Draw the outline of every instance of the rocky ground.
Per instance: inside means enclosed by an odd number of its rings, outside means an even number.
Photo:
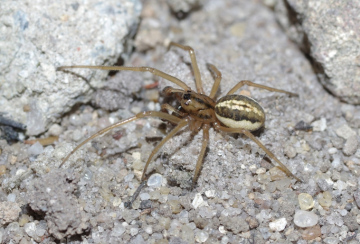
[[[302,182],[286,176],[254,142],[244,136],[227,134],[210,129],[210,141],[196,187],[190,187],[202,141],[202,132],[192,136],[188,130],[183,130],[166,143],[150,165],[147,172],[148,180],[131,206],[129,204],[140,185],[142,170],[152,148],[175,126],[155,118],[140,119],[120,127],[82,147],[59,169],[62,159],[85,138],[99,130],[142,111],[159,110],[162,102],[176,103],[161,95],[161,90],[172,83],[147,73],[125,72],[111,73],[100,88],[87,87],[85,93],[92,102],[84,103],[75,102],[70,111],[50,121],[47,131],[38,136],[27,137],[25,132],[19,134],[27,140],[10,144],[5,140],[0,141],[0,171],[2,185],[0,195],[0,239],[2,243],[245,243],[360,243],[360,193],[358,189],[360,170],[360,106],[344,103],[329,93],[319,82],[319,70],[314,68],[313,59],[303,53],[280,26],[278,20],[282,15],[275,16],[273,1],[187,1],[150,1],[144,3],[139,27],[134,38],[127,41],[129,46],[134,46],[131,56],[124,55],[117,62],[129,66],[148,66],[157,68],[182,80],[194,89],[194,78],[188,53],[175,47],[166,49],[171,40],[193,47],[196,53],[206,95],[210,92],[214,79],[205,64],[212,63],[222,72],[222,81],[218,95],[218,99],[242,79],[300,94],[296,97],[245,86],[242,92],[258,100],[264,108],[267,118],[265,129],[256,137],[287,166]],[[56,76],[75,80],[66,84],[70,87],[77,80],[89,79],[101,76],[102,71],[74,70],[70,72],[57,71]],[[76,53],[70,53],[66,60],[75,60]],[[86,64],[82,63],[67,63],[63,60],[56,65]],[[85,95],[77,95],[77,101],[86,101]]]

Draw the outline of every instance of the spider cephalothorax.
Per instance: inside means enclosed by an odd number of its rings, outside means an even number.
[[[183,82],[177,78],[156,69],[149,67],[100,66],[64,66],[57,68],[60,70],[71,68],[83,68],[109,70],[124,70],[142,72],[149,72],[168,80],[181,88],[166,87],[163,93],[167,96],[174,96],[179,100],[181,109],[176,109],[168,104],[162,104],[162,112],[154,111],[141,112],[130,118],[123,120],[104,129],[91,136],[76,147],[63,161],[59,167],[63,165],[71,155],[83,145],[98,136],[107,132],[112,129],[143,117],[157,117],[176,124],[176,126],[154,149],[150,155],[145,165],[142,176],[143,181],[146,176],[146,171],[151,160],[161,147],[180,130],[187,126],[194,132],[203,131],[203,138],[202,145],[196,166],[193,183],[195,183],[200,171],[205,153],[209,140],[209,130],[211,127],[218,131],[244,134],[252,140],[266,152],[271,159],[275,160],[286,174],[295,178],[296,180],[301,181],[288,170],[286,166],[257,139],[251,132],[259,129],[264,126],[265,120],[265,113],[262,107],[253,99],[246,96],[233,94],[245,85],[251,86],[275,92],[285,93],[293,96],[297,96],[297,94],[254,83],[247,80],[240,81],[223,97],[215,101],[217,92],[221,81],[221,73],[214,65],[208,64],[208,67],[214,77],[215,81],[209,95],[205,95],[203,90],[201,78],[194,51],[191,47],[171,42],[169,46],[175,46],[188,51],[190,56],[195,78],[196,91],[193,90]]]

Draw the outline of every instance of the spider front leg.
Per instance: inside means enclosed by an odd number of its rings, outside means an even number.
[[[190,90],[190,87],[185,84],[184,82],[177,78],[161,71],[157,69],[149,67],[136,67],[116,66],[100,66],[80,65],[76,65],[72,66],[61,66],[56,69],[60,71],[67,69],[79,68],[82,69],[97,69],[102,70],[117,71],[121,71],[125,70],[126,71],[145,72],[149,72],[155,75],[163,78],[179,86],[185,90]]]
[[[186,114],[176,109],[170,105],[168,104],[162,104],[161,107],[161,111],[163,112],[167,111],[177,115],[181,117],[185,117],[186,115]]]
[[[289,95],[298,97],[298,94],[290,92],[284,90],[278,89],[263,85],[252,82],[248,80],[242,80],[231,89],[227,94],[228,95],[230,95],[234,93],[243,86],[246,85],[263,89],[274,92],[284,93]]]
[[[260,147],[262,148],[269,157],[278,163],[281,169],[285,172],[287,176],[295,178],[297,181],[301,182],[303,181],[290,172],[290,170],[282,163],[281,163],[279,159],[261,143],[250,131],[242,129],[236,128],[230,128],[224,127],[216,123],[214,125],[215,129],[226,132],[231,133],[240,133],[245,135],[252,140]]]
[[[84,145],[88,142],[97,137],[104,134],[109,131],[113,129],[123,125],[141,118],[148,117],[157,117],[171,122],[177,124],[181,121],[181,119],[175,116],[171,115],[167,113],[155,111],[148,111],[146,112],[141,112],[132,117],[129,118],[118,122],[103,129],[94,134],[82,142],[65,157],[62,162],[59,166],[59,168],[69,159],[72,154],[73,154]]]
[[[189,52],[189,53],[191,60],[192,66],[194,73],[196,85],[197,92],[201,94],[204,94],[203,85],[202,87],[201,75],[198,66],[195,54],[194,49],[189,46],[185,46],[174,42],[170,42],[169,47],[170,48],[171,46],[175,46]]]

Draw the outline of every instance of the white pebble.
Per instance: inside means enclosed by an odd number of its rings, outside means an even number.
[[[337,153],[338,149],[337,151],[337,148],[333,147],[331,148],[329,148],[328,151],[329,154],[333,154]]]
[[[334,183],[333,187],[334,189],[338,189],[340,191],[345,190],[347,187],[347,183],[343,181],[339,180],[338,181]]]
[[[297,210],[294,217],[294,223],[298,226],[303,228],[308,227],[310,227],[316,225],[318,222],[319,218],[315,213],[302,210]]]
[[[130,230],[130,234],[133,236],[137,235],[139,231],[139,229],[137,228],[131,228]]]
[[[224,226],[219,226],[219,232],[223,234],[224,234],[228,231],[226,231]]]
[[[215,196],[215,190],[207,190],[209,191],[205,191],[205,193],[206,197],[210,198],[214,198]]]
[[[126,230],[124,226],[120,224],[118,225],[116,225],[113,229],[111,233],[112,236],[118,237],[122,235]]]
[[[196,241],[202,243],[206,241],[209,237],[209,234],[207,232],[203,231],[200,231],[196,234],[195,239]]]
[[[149,200],[150,199],[150,195],[147,193],[142,193],[140,194],[140,198],[143,202],[145,200]]]
[[[327,118],[321,118],[320,120],[314,121],[315,122],[311,123],[311,126],[313,126],[313,131],[323,131],[327,128],[326,119]]]
[[[39,227],[36,229],[36,235],[40,237],[44,236],[46,232],[47,231],[43,228]]]
[[[81,125],[81,123],[80,116],[76,114],[74,114],[69,117],[69,121],[72,125],[76,126]]]
[[[16,195],[12,193],[10,193],[9,195],[8,193],[7,200],[7,201],[11,202],[15,202],[16,198]]]
[[[149,234],[150,236],[153,232],[152,226],[148,225],[150,226],[146,226],[145,228],[145,232]]]
[[[25,232],[31,237],[35,237],[36,235],[36,226],[35,222],[29,222],[31,223],[26,223],[24,226]]]
[[[162,184],[163,180],[163,176],[160,174],[156,173],[152,175],[151,175],[148,180],[147,183],[148,186],[150,187],[157,188],[155,187],[160,187]]]
[[[82,139],[83,135],[82,137],[82,133],[81,130],[77,129],[75,130],[74,130],[72,134],[72,138],[74,141],[78,141]]]
[[[42,145],[38,142],[36,142],[36,143],[29,147],[28,149],[28,153],[29,155],[33,155],[35,156],[41,154],[43,151],[44,150]]]
[[[58,136],[62,133],[63,129],[60,125],[56,124],[53,124],[49,129],[49,135],[54,136]]]
[[[207,202],[204,201],[200,193],[196,193],[198,194],[195,194],[194,201],[193,199],[192,204],[194,208],[195,209],[201,206],[208,206]]]
[[[269,228],[273,231],[281,231],[285,229],[287,223],[286,218],[282,218],[278,219],[274,221],[269,223]]]

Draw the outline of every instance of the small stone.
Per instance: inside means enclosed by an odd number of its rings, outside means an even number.
[[[326,191],[321,194],[323,195],[319,195],[318,200],[319,204],[324,208],[329,208],[331,206],[332,202],[332,196],[330,192]]]
[[[311,195],[310,195],[306,193],[301,193],[298,195],[298,199],[300,207],[303,210],[308,210],[314,207],[314,201]]]
[[[18,219],[19,218],[19,214],[21,211],[21,209],[17,203],[6,201],[3,202],[0,202],[0,224],[4,225],[5,224],[12,222]]]
[[[19,219],[19,225],[22,227],[23,226],[30,221],[30,219],[29,215],[25,214],[23,214]]]
[[[72,140],[76,142],[80,141],[83,137],[82,133],[80,129],[77,129],[73,131],[72,136]]]
[[[25,232],[31,237],[36,237],[36,224],[35,222],[32,222],[25,224],[24,227]]]
[[[266,169],[264,168],[260,168],[256,170],[256,174],[259,174],[257,175],[261,174],[265,174],[266,173]]]
[[[358,146],[358,140],[356,135],[352,135],[354,136],[351,136],[347,139],[343,148],[343,151],[344,155],[349,156],[353,155],[357,150]]]
[[[152,226],[149,225],[144,228],[144,229],[147,234],[151,235],[153,233],[153,229]]]
[[[113,229],[111,233],[111,235],[115,237],[119,237],[126,231],[125,227],[121,224],[117,224],[119,225],[116,225]]]
[[[225,234],[227,231],[224,226],[219,226],[219,232],[223,234]]]
[[[133,236],[137,235],[139,231],[139,229],[137,228],[130,228],[130,235]]]
[[[156,190],[154,191],[153,191],[149,193],[150,197],[150,199],[155,200],[161,199],[160,198],[161,196],[160,191]]]
[[[281,218],[279,219],[278,219],[274,221],[269,223],[269,226],[270,230],[275,231],[281,231],[285,229],[287,223],[286,218]]]
[[[209,191],[205,191],[205,193],[206,197],[210,198],[214,198],[215,196],[215,190],[207,190]]]
[[[118,207],[122,202],[121,198],[115,197],[113,200],[113,205],[114,207]]]
[[[183,241],[185,241],[185,243],[195,243],[194,235],[194,231],[187,225],[183,225],[181,228],[181,232],[180,236]]]
[[[163,195],[168,195],[170,192],[170,188],[166,187],[160,187],[160,193]]]
[[[168,203],[170,206],[171,210],[173,214],[177,214],[181,212],[182,208],[182,207],[179,201],[177,200],[169,200]]]
[[[16,195],[12,193],[10,193],[9,195],[8,193],[7,200],[10,202],[15,202],[16,198]]]
[[[5,174],[6,172],[6,165],[0,165],[0,176]]]
[[[150,194],[148,193],[142,193],[139,195],[141,200],[144,201],[145,200],[149,200],[150,198]]]
[[[170,227],[171,222],[170,218],[164,217],[163,217],[159,219],[159,225],[161,226],[166,230],[168,230]]]
[[[332,155],[333,154],[337,153],[338,149],[337,151],[337,148],[333,147],[328,149],[328,153]]]
[[[195,238],[196,241],[202,243],[206,241],[209,237],[209,234],[207,232],[203,231],[200,231],[196,233]]]
[[[297,210],[294,217],[294,223],[298,226],[303,228],[308,227],[310,227],[316,225],[318,222],[319,218],[315,213],[302,210]]]
[[[43,227],[39,226],[37,226],[36,231],[36,236],[41,237],[45,235],[46,231]]]
[[[327,128],[326,119],[327,118],[322,118],[319,120],[315,121],[312,123],[311,124],[312,128],[313,126],[313,131],[323,131]]]
[[[334,237],[327,237],[323,239],[323,242],[326,244],[338,244],[339,242],[338,238]]]
[[[156,188],[161,186],[163,181],[163,176],[161,174],[155,173],[156,174],[152,174],[149,178],[147,182],[147,184],[149,187]]]
[[[129,174],[124,177],[124,181],[127,182],[131,182],[133,180],[134,176],[135,175],[131,173]]]
[[[81,120],[79,115],[77,114],[73,114],[69,117],[69,121],[72,125],[76,126],[80,126],[82,121]]]
[[[359,190],[354,193],[354,197],[356,204],[358,207],[359,209],[360,207],[360,191]]]
[[[316,226],[310,227],[305,229],[302,234],[302,238],[305,240],[312,240],[318,237],[321,237],[321,229],[319,225],[314,225]]]
[[[342,125],[340,128],[339,127],[336,131],[336,134],[340,137],[341,137],[347,140],[349,138],[356,135],[356,132],[350,128],[347,124]]]
[[[290,158],[294,158],[297,154],[296,149],[294,147],[287,145],[286,147],[285,145],[284,151],[286,155]]]
[[[346,190],[347,186],[347,183],[343,181],[339,180],[338,181],[334,183],[333,187],[334,189],[338,189],[340,191]]]
[[[272,181],[276,181],[286,178],[286,176],[285,172],[284,172],[277,166],[275,167],[274,167],[269,170],[270,174],[270,177]]]
[[[62,133],[63,129],[60,125],[56,124],[54,124],[50,126],[49,131],[48,131],[50,136],[58,136]]]
[[[257,228],[259,225],[259,223],[255,217],[252,217],[250,216],[246,218],[246,220],[251,230],[252,229]]]
[[[28,154],[31,155],[37,156],[38,155],[42,153],[43,151],[43,146],[39,143],[41,142],[36,142],[35,144],[31,145],[28,149]]]
[[[193,199],[192,205],[194,208],[195,209],[201,206],[207,205],[205,201],[203,199],[200,193],[196,193],[198,194],[195,194],[194,201]]]

